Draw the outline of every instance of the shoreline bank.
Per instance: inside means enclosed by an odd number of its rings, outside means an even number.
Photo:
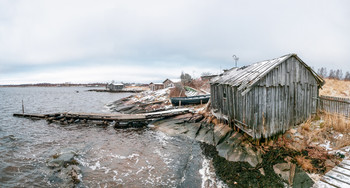
[[[331,154],[321,147],[312,145],[312,146],[301,143],[303,139],[299,132],[300,130],[294,131],[298,128],[293,128],[273,141],[271,141],[257,145],[251,138],[243,133],[235,131],[227,125],[219,124],[215,118],[207,112],[202,112],[207,107],[203,106],[190,106],[193,108],[192,113],[154,121],[150,127],[172,136],[182,135],[203,143],[203,153],[212,160],[218,177],[231,187],[248,185],[253,186],[269,186],[282,187],[286,186],[301,187],[311,187],[324,174],[334,167],[341,161],[342,157]],[[160,97],[155,93],[151,93],[135,95],[122,99],[113,103],[114,107],[109,108],[113,111],[121,113],[136,113],[173,108],[167,99],[167,95],[158,91],[158,93],[162,93],[161,100],[156,100]],[[251,177],[259,177],[256,179]]]

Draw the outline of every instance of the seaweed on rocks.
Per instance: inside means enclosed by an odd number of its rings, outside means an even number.
[[[290,167],[291,164],[298,164],[295,158],[302,157],[312,160],[312,163],[322,163],[322,160],[318,160],[309,156],[307,151],[298,151],[283,147],[273,146],[275,147],[259,148],[257,149],[263,149],[262,161],[254,167],[247,162],[235,162],[226,160],[225,158],[220,156],[215,146],[202,143],[201,146],[203,154],[212,160],[217,176],[230,187],[284,187],[290,183],[295,187],[310,187],[314,183],[302,169],[297,165],[295,171],[295,176],[291,177],[291,182],[280,174],[274,169],[277,164],[284,164]],[[315,169],[318,171],[322,171],[323,166],[313,164]]]
[[[236,162],[228,161],[224,158],[218,155],[218,151],[217,151],[215,146],[209,145],[202,142],[201,147],[204,155],[212,159],[214,168],[215,168],[217,176],[223,181],[230,187],[284,187],[284,181],[280,177],[275,174],[272,166],[273,162],[264,158],[265,159],[260,167],[253,167],[247,162]],[[258,168],[263,167],[266,175],[262,175]]]

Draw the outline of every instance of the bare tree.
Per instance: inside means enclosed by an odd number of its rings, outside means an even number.
[[[187,84],[191,82],[192,81],[192,77],[187,73],[182,72],[180,77],[182,84]]]
[[[349,81],[350,81],[350,73],[347,71],[345,75],[344,80]]]
[[[329,71],[329,74],[328,78],[332,79],[336,79],[336,71],[332,69]]]
[[[320,67],[322,68],[319,68],[317,72],[319,76],[320,75],[322,78],[326,78],[327,76],[327,69],[324,67]]]
[[[343,73],[341,69],[337,69],[335,73],[336,77],[336,79],[341,80],[342,80],[343,76]]]

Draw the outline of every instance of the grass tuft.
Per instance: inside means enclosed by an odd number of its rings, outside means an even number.
[[[297,161],[298,165],[302,167],[305,170],[309,172],[314,172],[316,170],[312,164],[312,160],[308,159],[304,156],[296,156],[295,159]]]

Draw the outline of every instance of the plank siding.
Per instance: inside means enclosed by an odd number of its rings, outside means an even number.
[[[319,109],[330,113],[334,113],[342,115],[346,117],[350,117],[350,99],[337,97],[324,96],[320,96],[319,99]]]
[[[317,105],[324,106],[330,106],[326,101],[317,103],[319,84],[312,72],[308,69],[296,58],[292,56],[278,65],[264,76],[247,92],[243,93],[242,85],[231,85],[226,83],[218,84],[211,84],[211,93],[212,107],[215,112],[219,112],[223,115],[220,117],[227,117],[230,122],[238,121],[244,123],[249,130],[253,132],[253,137],[257,139],[263,138],[267,138],[290,129],[293,126],[301,123],[311,116],[316,110]],[[253,71],[247,75],[255,74]],[[349,109],[344,108],[345,110],[350,111]],[[223,96],[226,92],[226,97]]]

